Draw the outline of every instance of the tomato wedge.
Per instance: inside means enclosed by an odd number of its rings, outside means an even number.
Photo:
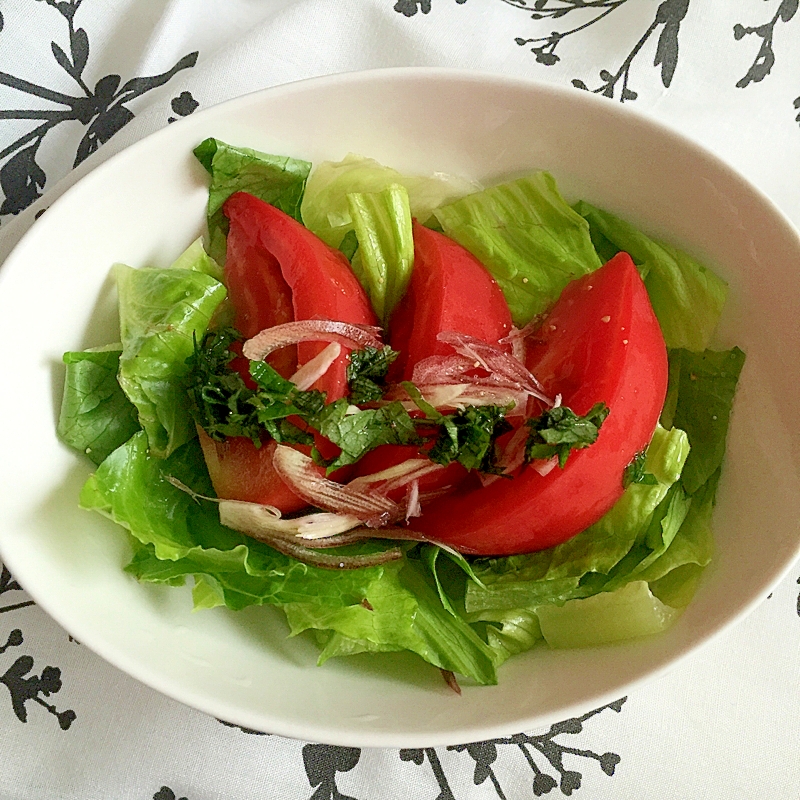
[[[295,320],[322,318],[366,325],[376,325],[376,319],[366,295],[343,255],[326,244],[287,214],[251,195],[242,192],[232,195],[222,207],[230,222],[225,269],[225,278],[235,315],[235,326],[249,338],[265,328]],[[273,470],[272,461],[275,443],[269,442],[258,448],[246,437],[232,437],[220,444],[201,433],[200,439],[215,491],[222,497],[272,505],[287,513],[308,505],[289,490]],[[267,361],[288,378],[297,366],[308,362],[325,347],[324,343],[309,342],[274,353]],[[346,370],[349,351],[345,350],[313,387],[325,392],[329,403],[347,394]]]
[[[447,236],[427,228],[414,221],[413,230],[415,250],[414,267],[406,295],[394,313],[390,323],[390,345],[400,353],[389,376],[394,380],[411,380],[414,366],[424,357],[452,355],[452,347],[438,340],[439,333],[453,331],[469,335],[495,345],[510,332],[512,324],[509,309],[498,284],[482,264],[468,251]],[[419,457],[418,447],[383,445],[365,456],[356,467],[357,475],[366,475],[396,466],[406,459]],[[420,493],[450,491],[468,476],[467,470],[457,463],[451,463],[447,468],[424,477],[419,482]],[[398,500],[403,491],[390,496]]]
[[[443,234],[426,228],[415,221],[413,225],[415,252],[413,270],[407,293],[390,320],[390,345],[401,353],[393,367],[393,374],[404,380],[410,380],[414,365],[425,357],[436,355],[449,355],[453,349],[437,339],[439,333],[456,330],[495,345],[510,332],[512,323],[507,303],[497,283],[487,270],[471,253]]]
[[[557,467],[543,477],[528,465],[511,480],[499,480],[486,487],[468,492],[462,490],[428,504],[420,518],[413,520],[412,527],[467,554],[498,555],[530,552],[554,546],[574,536],[600,518],[621,497],[624,468],[650,441],[663,406],[667,384],[667,356],[663,337],[638,271],[627,253],[618,254],[602,268],[569,284],[539,329],[529,340],[527,365],[551,395],[562,394],[562,403],[583,415],[597,402],[605,402],[610,410],[594,445],[572,452],[563,470]]]

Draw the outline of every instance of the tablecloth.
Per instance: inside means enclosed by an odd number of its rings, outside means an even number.
[[[312,76],[387,66],[440,66],[481,70],[572,86],[636,108],[697,140],[726,160],[769,196],[796,224],[800,224],[800,18],[797,0],[107,0],[0,0],[0,259],[65,185],[134,141],[184,116],[241,93]],[[123,674],[73,640],[36,606],[4,566],[0,576],[0,797],[4,800],[177,800],[273,798],[447,800],[573,796],[577,798],[800,798],[800,566],[796,567],[748,618],[665,675],[608,705],[544,729],[468,745],[400,750],[357,749],[288,740],[226,724],[157,694]]]

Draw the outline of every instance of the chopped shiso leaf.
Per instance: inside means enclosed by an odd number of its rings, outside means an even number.
[[[351,352],[346,374],[350,393],[350,400],[353,404],[358,405],[379,400],[383,397],[386,387],[386,377],[390,366],[400,354],[390,347],[386,346],[380,349],[370,347]]]
[[[572,450],[584,448],[595,442],[602,424],[608,415],[610,409],[603,403],[597,403],[583,416],[576,415],[569,407],[558,406],[544,412],[536,418],[529,419],[526,423],[530,430],[525,449],[526,460],[547,460],[554,457],[558,458],[559,467],[563,468]]]

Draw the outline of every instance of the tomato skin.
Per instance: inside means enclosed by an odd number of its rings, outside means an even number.
[[[497,283],[487,270],[471,253],[443,234],[429,229],[414,221],[413,230],[415,249],[414,268],[406,295],[390,319],[390,345],[401,353],[392,369],[391,378],[410,381],[415,363],[429,356],[452,354],[451,347],[437,340],[438,334],[445,331],[457,331],[495,345],[510,332],[512,323],[507,303]]]
[[[235,326],[248,338],[268,327],[296,320],[323,318],[374,326],[376,320],[366,295],[342,254],[328,246],[298,222],[275,207],[241,191],[233,195],[224,203],[223,210],[230,222],[225,270],[225,278],[235,315]],[[248,437],[232,437],[220,444],[201,432],[200,441],[217,496],[276,506],[285,514],[308,505],[287,488],[274,470],[272,458],[276,445],[272,440],[257,448]],[[290,377],[299,365],[304,364],[325,348],[325,343],[309,342],[271,354],[267,361],[285,377]],[[326,393],[329,403],[347,394],[346,372],[348,353],[347,349],[312,387]],[[237,357],[232,364],[252,387],[246,360]],[[317,446],[329,458],[339,452],[319,436]]]
[[[537,551],[564,542],[598,520],[621,497],[623,471],[637,453],[646,447],[656,426],[666,395],[668,366],[665,343],[640,276],[628,254],[620,253],[599,270],[570,283],[529,343],[527,365],[551,396],[562,394],[562,404],[583,415],[597,402],[605,402],[611,410],[594,445],[572,452],[563,470],[557,467],[544,477],[528,465],[512,480],[501,480],[473,492],[459,492],[432,502],[411,527],[469,554],[500,555]]]

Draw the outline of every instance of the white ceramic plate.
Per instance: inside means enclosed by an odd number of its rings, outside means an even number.
[[[416,69],[371,72],[317,79],[256,93],[194,115],[136,144],[97,168],[56,202],[28,233],[0,271],[0,372],[1,376],[0,552],[4,561],[37,602],[72,635],[125,672],[172,697],[235,724],[292,737],[351,746],[428,746],[470,741],[536,728],[620,697],[634,683],[657,674],[746,614],[772,589],[795,559],[800,545],[800,462],[797,321],[800,316],[800,240],[792,227],[764,197],[706,151],[654,123],[586,93],[471,73]],[[189,590],[140,585],[121,571],[128,555],[123,534],[108,521],[77,509],[77,496],[90,467],[57,441],[54,431],[62,384],[61,353],[117,340],[115,302],[108,274],[112,262],[165,266],[203,230],[206,179],[190,150],[206,136],[317,162],[359,152],[407,172],[445,171],[480,180],[496,180],[538,167],[552,171],[566,195],[596,203],[699,256],[730,281],[733,290],[718,344],[740,346],[748,353],[729,436],[729,453],[714,520],[718,552],[693,603],[667,635],[613,647],[557,652],[540,649],[513,659],[501,669],[499,687],[467,688],[460,699],[442,684],[438,672],[405,655],[358,656],[315,667],[316,647],[304,638],[289,640],[280,614],[269,608],[192,613]]]

